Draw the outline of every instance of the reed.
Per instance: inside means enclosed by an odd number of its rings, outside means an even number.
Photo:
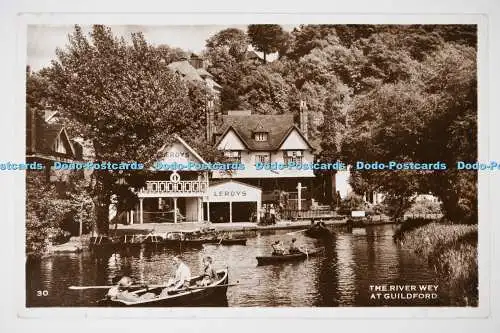
[[[433,222],[414,228],[408,228],[406,232],[400,232],[395,240],[400,243],[402,248],[413,251],[418,254],[427,259],[430,265],[433,266],[440,276],[448,285],[462,294],[462,298],[467,305],[477,305],[478,291],[478,277],[477,246],[478,230],[477,225],[445,224]]]

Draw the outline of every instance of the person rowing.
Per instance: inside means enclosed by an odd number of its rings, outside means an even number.
[[[297,245],[296,240],[296,238],[292,238],[291,243],[289,249],[289,254],[295,254],[304,253],[304,251],[303,246],[301,246]]]
[[[165,296],[172,292],[180,289],[189,287],[191,278],[191,272],[189,268],[182,260],[180,256],[174,256],[173,260],[173,264],[176,269],[174,278],[170,278],[167,283],[166,288],[163,289],[161,296]]]
[[[281,241],[277,240],[279,241],[275,241],[275,243],[271,246],[273,247],[273,251],[272,255],[276,255],[280,256],[285,254],[285,250]]]

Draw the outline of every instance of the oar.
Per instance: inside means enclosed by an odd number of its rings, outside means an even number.
[[[304,230],[295,231],[287,233],[285,234],[287,235],[291,235],[302,232],[309,230],[307,229],[302,229]]]
[[[72,286],[68,287],[68,289],[73,290],[79,290],[98,289],[108,289],[114,287],[115,285],[97,285],[93,286]],[[133,288],[148,287],[149,289],[161,287],[166,287],[166,285],[150,285],[141,284],[137,285],[132,285],[126,288]]]
[[[232,284],[224,284],[211,286],[207,286],[191,287],[186,288],[187,290],[204,289],[217,288],[224,287],[228,287],[240,285],[239,283],[234,283]]]
[[[238,281],[237,283],[229,284],[225,284],[209,286],[196,286],[184,288],[176,290],[172,290],[171,292],[180,292],[190,290],[209,289],[214,288],[229,287],[241,285]]]

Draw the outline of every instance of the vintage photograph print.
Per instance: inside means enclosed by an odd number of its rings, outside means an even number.
[[[26,163],[9,167],[26,170],[25,270],[27,307],[478,307],[478,187],[477,74],[477,26],[473,24],[341,25],[302,24],[198,25],[58,25],[30,24],[27,28],[26,97]]]

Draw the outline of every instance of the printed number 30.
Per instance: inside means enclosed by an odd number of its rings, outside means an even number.
[[[48,296],[48,290],[37,290],[36,295],[39,296]]]

